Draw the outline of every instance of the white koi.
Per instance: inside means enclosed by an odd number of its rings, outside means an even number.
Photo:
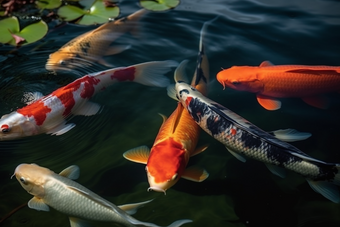
[[[24,189],[30,194],[34,196],[27,204],[30,208],[42,211],[49,211],[50,207],[69,216],[71,227],[81,227],[85,226],[84,220],[102,221],[119,223],[125,226],[131,226],[140,225],[152,227],[159,227],[153,223],[143,222],[138,220],[129,215],[135,213],[137,208],[151,201],[152,200],[139,203],[117,206],[101,197],[73,180],[79,178],[79,167],[74,165],[67,168],[58,175],[49,169],[33,164],[21,164],[16,167],[14,175]],[[187,219],[174,221],[169,227],[177,227],[192,221]]]

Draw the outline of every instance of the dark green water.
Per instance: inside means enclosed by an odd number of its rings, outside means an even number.
[[[199,184],[182,179],[164,195],[156,192],[147,192],[148,184],[143,165],[129,162],[121,156],[126,150],[142,145],[152,146],[162,121],[158,113],[170,115],[178,104],[167,96],[165,89],[148,87],[131,83],[120,83],[94,96],[93,101],[105,106],[100,114],[90,117],[77,116],[69,120],[78,126],[62,136],[41,135],[14,141],[0,142],[0,219],[32,197],[19,184],[15,179],[9,179],[17,165],[23,163],[36,163],[57,172],[73,164],[80,166],[81,174],[78,182],[117,205],[155,199],[134,215],[137,219],[165,226],[176,220],[186,218],[194,221],[183,226],[340,226],[340,205],[332,203],[312,190],[304,179],[296,174],[289,172],[286,178],[282,179],[270,173],[263,164],[252,160],[242,163],[229,154],[223,146],[202,131],[199,144],[210,144],[206,151],[192,158],[189,164],[204,167],[210,174],[209,179]],[[161,13],[150,13],[141,20],[140,37],[125,36],[118,42],[131,45],[131,49],[106,59],[116,66],[125,66],[147,61],[172,59],[179,62],[185,59],[189,60],[188,74],[193,75],[197,55],[200,30],[204,22],[219,16],[217,20],[207,28],[205,45],[210,64],[211,83],[208,96],[265,130],[269,131],[284,128],[293,128],[314,134],[308,140],[293,143],[300,149],[313,157],[324,161],[340,163],[339,143],[340,135],[340,94],[329,94],[332,102],[329,109],[322,110],[311,107],[298,99],[282,99],[282,109],[273,112],[267,111],[257,103],[255,95],[223,88],[214,78],[221,68],[227,68],[236,65],[258,65],[265,59],[277,64],[340,65],[340,1],[301,0],[297,1],[268,0],[246,1],[183,1],[176,9]],[[0,53],[7,58],[0,63],[0,116],[25,105],[20,101],[24,91],[38,91],[47,94],[87,73],[105,69],[101,66],[56,74],[46,71],[44,66],[49,55],[71,39],[95,27],[84,27],[70,24],[54,29],[41,41],[19,49],[17,53],[8,55],[9,46],[0,46]],[[68,216],[55,211],[41,213],[26,206],[1,223],[2,226],[68,226]],[[123,16],[140,9],[136,1],[122,1],[120,5]],[[107,223],[95,223],[95,226],[112,226]],[[173,71],[167,75],[173,79]]]

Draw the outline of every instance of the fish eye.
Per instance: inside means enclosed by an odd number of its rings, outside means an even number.
[[[60,60],[59,63],[61,65],[66,65],[66,62],[64,60]]]
[[[11,130],[8,128],[3,128],[2,131],[3,133],[7,133]]]
[[[195,91],[197,90],[193,87],[191,87],[191,90]]]
[[[3,125],[2,124],[1,129],[3,133],[7,133],[10,132],[10,129],[8,125]]]
[[[24,177],[20,177],[20,182],[24,184],[28,184],[27,183]]]
[[[189,91],[186,89],[184,89],[179,92],[180,96],[181,96],[184,91],[186,93],[189,94]]]

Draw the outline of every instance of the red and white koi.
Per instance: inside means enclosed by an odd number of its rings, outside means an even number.
[[[172,69],[176,64],[174,61],[153,61],[134,65],[126,67],[120,67],[86,75],[63,87],[56,90],[50,94],[39,99],[18,110],[3,116],[0,120],[0,140],[10,140],[44,133],[56,135],[64,134],[76,125],[72,123],[66,124],[66,118],[72,115],[81,115],[90,116],[98,113],[101,106],[88,100],[98,92],[113,84],[118,82],[131,81],[150,86],[166,87],[170,81],[163,75]]]

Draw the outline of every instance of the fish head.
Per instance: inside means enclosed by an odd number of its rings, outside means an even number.
[[[184,108],[188,109],[188,105],[193,98],[194,97],[200,97],[200,98],[204,97],[197,89],[190,85],[186,83],[178,80],[175,86],[176,94],[177,99],[181,102]]]
[[[39,166],[35,164],[21,164],[16,167],[13,177],[14,175],[18,181],[25,190],[30,194],[36,196],[40,198],[43,198],[45,191],[44,186],[47,180],[49,175],[53,173],[52,171],[46,168]]]
[[[216,77],[218,81],[222,84],[224,88],[227,87],[240,91],[246,91],[256,93],[261,92],[263,89],[263,84],[259,78],[258,79],[257,68],[259,67],[243,66],[233,66],[233,67],[226,69],[223,70],[218,73]]]
[[[162,192],[165,194],[166,190],[176,184],[179,179],[182,175],[185,169],[188,159],[187,154],[180,143],[174,142],[172,138],[164,141],[157,145],[152,148],[146,167],[147,176],[150,187],[149,187],[148,191],[153,190],[153,191]]]
[[[49,57],[45,66],[46,69],[49,70],[54,71],[52,70],[57,70],[64,69],[62,70],[72,69],[74,66],[73,62],[77,55],[71,52],[67,49],[61,49],[49,55]]]
[[[0,141],[3,140],[11,140],[33,135],[37,134],[37,126],[27,118],[20,114],[15,111],[9,114],[3,115],[0,120]]]

